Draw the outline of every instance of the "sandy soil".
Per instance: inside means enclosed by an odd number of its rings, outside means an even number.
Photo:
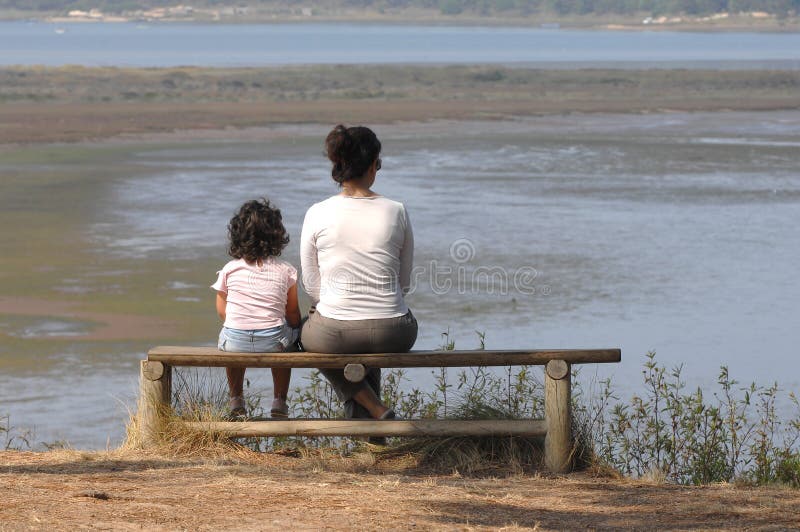
[[[582,473],[564,477],[516,476],[505,478],[467,478],[433,475],[422,472],[388,472],[366,462],[357,467],[342,460],[324,463],[319,460],[267,454],[258,461],[195,459],[167,459],[136,452],[89,453],[65,451],[40,453],[0,451],[0,530],[146,529],[150,530],[291,529],[507,529],[528,528],[545,530],[599,528],[687,529],[754,529],[785,530],[800,526],[800,491],[777,488],[751,488],[720,485],[705,487],[686,487],[592,478]]]

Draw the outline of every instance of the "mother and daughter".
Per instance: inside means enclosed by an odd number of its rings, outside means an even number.
[[[411,225],[404,205],[373,192],[372,187],[381,165],[381,143],[370,128],[338,125],[328,135],[325,142],[327,155],[332,163],[332,177],[340,188],[340,193],[314,205],[307,211],[302,229],[300,250],[303,286],[313,302],[308,318],[302,323],[298,304],[297,269],[279,258],[289,241],[280,211],[264,199],[245,203],[229,223],[229,254],[233,259],[224,266],[212,288],[217,291],[216,308],[224,324],[219,336],[219,350],[235,352],[280,352],[294,350],[299,338],[303,349],[311,352],[354,353],[407,352],[414,345],[417,335],[417,322],[403,299],[410,285],[414,243]],[[334,388],[349,418],[393,419],[396,414],[380,401],[380,370],[371,368],[363,381],[356,383],[346,380],[341,369],[320,369]],[[287,417],[289,409],[287,402],[291,369],[273,368],[274,397],[270,413],[273,418]],[[227,368],[230,397],[230,418],[245,419],[247,414],[243,393],[244,368]]]

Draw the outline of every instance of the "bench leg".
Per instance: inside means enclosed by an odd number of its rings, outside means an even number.
[[[570,471],[573,446],[571,431],[571,378],[570,365],[562,360],[553,360],[547,363],[545,374],[545,416],[547,431],[545,439],[545,466],[551,473],[562,473]]]
[[[140,367],[140,388],[137,418],[141,437],[142,446],[146,448],[157,445],[163,422],[163,417],[170,405],[171,399],[171,366],[158,362],[142,360]]]

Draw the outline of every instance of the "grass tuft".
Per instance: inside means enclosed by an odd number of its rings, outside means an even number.
[[[467,437],[417,438],[408,440],[377,451],[378,460],[394,460],[405,458],[413,468],[440,473],[457,473],[462,476],[508,476],[541,471],[543,460],[542,441],[534,438],[492,436],[494,437]]]

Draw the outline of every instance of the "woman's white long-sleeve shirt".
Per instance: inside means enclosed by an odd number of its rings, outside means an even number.
[[[413,259],[413,233],[407,212],[403,204],[381,196],[364,198],[337,195],[315,204],[306,213],[301,236],[301,261],[303,285],[322,316],[341,320],[380,319],[402,316],[409,311],[403,297],[410,287]]]

